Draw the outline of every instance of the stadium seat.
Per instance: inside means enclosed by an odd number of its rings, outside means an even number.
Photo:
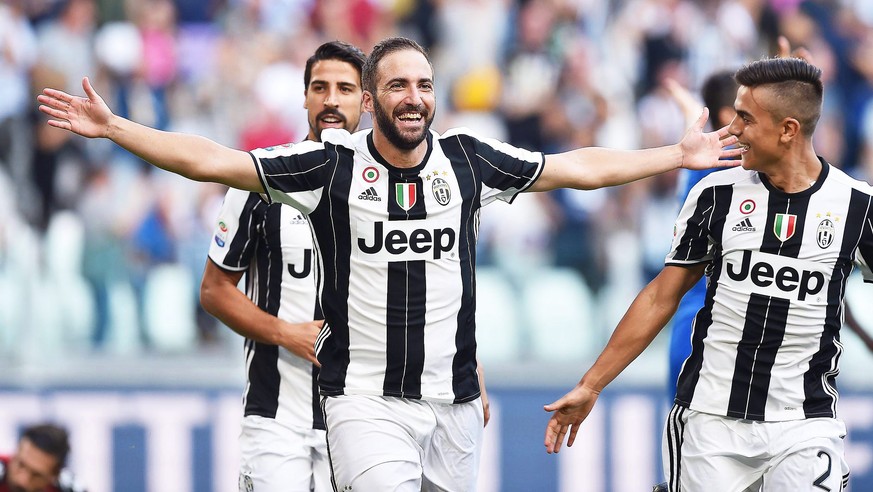
[[[85,239],[85,229],[81,217],[70,211],[58,211],[51,217],[45,235],[45,256],[47,273],[52,277],[80,275],[84,253]]]
[[[500,270],[489,267],[479,267],[476,273],[477,310],[476,314],[477,334],[477,353],[482,364],[486,367],[493,363],[509,363],[517,361],[520,357],[521,337],[521,316],[513,289],[505,275]]]
[[[50,344],[54,341],[69,347],[73,345],[83,347],[88,345],[95,321],[95,308],[93,294],[90,286],[82,274],[82,266],[85,244],[85,229],[82,219],[76,214],[70,211],[60,211],[53,214],[48,224],[43,243],[43,251],[45,268],[43,278],[38,281],[38,288],[42,295],[48,296],[54,301],[46,303],[44,299],[38,301],[34,314],[45,321],[44,342]],[[55,313],[44,312],[51,305]]]
[[[536,360],[555,362],[575,362],[587,360],[602,349],[602,334],[600,318],[594,309],[591,291],[579,273],[569,268],[550,268],[541,270],[525,282],[523,292],[523,306],[527,314],[532,355]]]
[[[194,280],[188,270],[178,264],[164,264],[154,268],[149,272],[144,289],[143,304],[146,336],[151,346],[159,351],[187,351],[195,348],[196,338]]]

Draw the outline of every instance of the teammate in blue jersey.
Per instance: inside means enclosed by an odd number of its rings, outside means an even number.
[[[547,451],[558,452],[566,435],[570,446],[603,388],[646,348],[672,316],[683,295],[707,272],[709,280],[704,306],[695,317],[691,353],[680,372],[675,403],[667,420],[662,453],[668,490],[735,490],[740,491],[843,490],[849,477],[844,455],[845,425],[837,417],[839,359],[843,349],[840,339],[847,279],[856,264],[867,282],[873,282],[873,186],[853,179],[814,153],[813,134],[821,112],[823,92],[820,69],[799,58],[775,58],[755,61],[734,74],[739,86],[734,106],[737,115],[729,126],[742,151],[742,167],[708,175],[692,188],[676,221],[673,247],[660,274],[641,291],[617,327],[603,352],[573,390],[544,409],[554,412],[544,434]]]
[[[51,125],[89,137],[105,137],[155,165],[193,179],[225,183],[233,187],[267,194],[270,199],[290,204],[308,216],[317,257],[318,293],[326,320],[315,346],[321,367],[319,381],[335,490],[475,490],[483,423],[476,359],[475,320],[475,245],[480,208],[498,199],[509,202],[521,191],[545,191],[561,187],[588,189],[621,184],[682,167],[701,169],[722,165],[719,158],[740,155],[740,149],[723,149],[737,141],[724,128],[707,134],[702,132],[708,113],[704,112],[677,145],[634,151],[588,148],[552,155],[530,152],[456,128],[441,135],[430,128],[436,109],[434,73],[425,51],[413,40],[392,37],[376,44],[363,69],[363,105],[373,115],[373,129],[350,134],[337,128],[323,131],[320,141],[243,153],[197,136],[157,131],[116,116],[84,78],[85,98],[46,88],[39,99]]]
[[[319,404],[316,380],[318,373],[314,344],[323,322],[315,286],[315,258],[308,221],[298,210],[277,203],[267,203],[256,193],[231,188],[227,193],[219,215],[201,285],[201,303],[208,312],[245,338],[246,373],[247,381],[244,397],[244,415],[239,442],[241,454],[239,490],[262,492],[324,492],[332,490],[323,419]],[[304,105],[310,122],[307,140],[319,141],[323,130],[330,128],[357,129],[361,116],[361,76],[365,55],[359,48],[334,40],[321,45],[307,61],[304,72]],[[246,276],[246,295],[237,288],[244,272]]]

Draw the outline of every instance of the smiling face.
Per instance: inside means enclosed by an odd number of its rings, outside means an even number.
[[[772,103],[771,91],[765,86],[750,88],[742,85],[738,90],[734,107],[737,113],[729,127],[729,132],[738,137],[738,145],[748,150],[742,155],[742,165],[745,169],[756,170],[765,170],[772,164],[780,161],[785,152],[785,148],[782,141],[785,131],[783,121],[775,121],[771,112],[767,109]]]
[[[404,151],[413,150],[421,144],[426,137],[435,114],[435,100],[432,68],[426,58],[419,52],[411,49],[407,49],[394,52],[385,56],[378,64],[375,80],[375,93],[364,92],[364,108],[373,114],[374,128],[381,132],[392,145]]]
[[[359,71],[351,64],[343,61],[332,59],[316,61],[312,67],[311,78],[309,84],[305,90],[305,98],[304,107],[307,111],[310,130],[308,136],[310,140],[320,141],[322,131],[326,128],[342,128],[354,133],[358,126],[362,111],[362,91]]]

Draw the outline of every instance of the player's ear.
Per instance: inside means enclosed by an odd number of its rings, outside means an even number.
[[[364,90],[362,94],[362,98],[363,110],[366,112],[373,112],[373,98],[372,94],[368,91]]]
[[[785,143],[786,143],[800,135],[800,122],[796,119],[791,117],[787,117],[782,120],[781,125],[781,131],[780,140]]]
[[[303,108],[308,110],[308,89],[304,89],[304,97]]]

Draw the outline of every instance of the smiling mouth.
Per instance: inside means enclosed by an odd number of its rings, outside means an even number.
[[[421,122],[424,118],[423,114],[419,112],[404,112],[397,115],[397,119],[404,122]]]

